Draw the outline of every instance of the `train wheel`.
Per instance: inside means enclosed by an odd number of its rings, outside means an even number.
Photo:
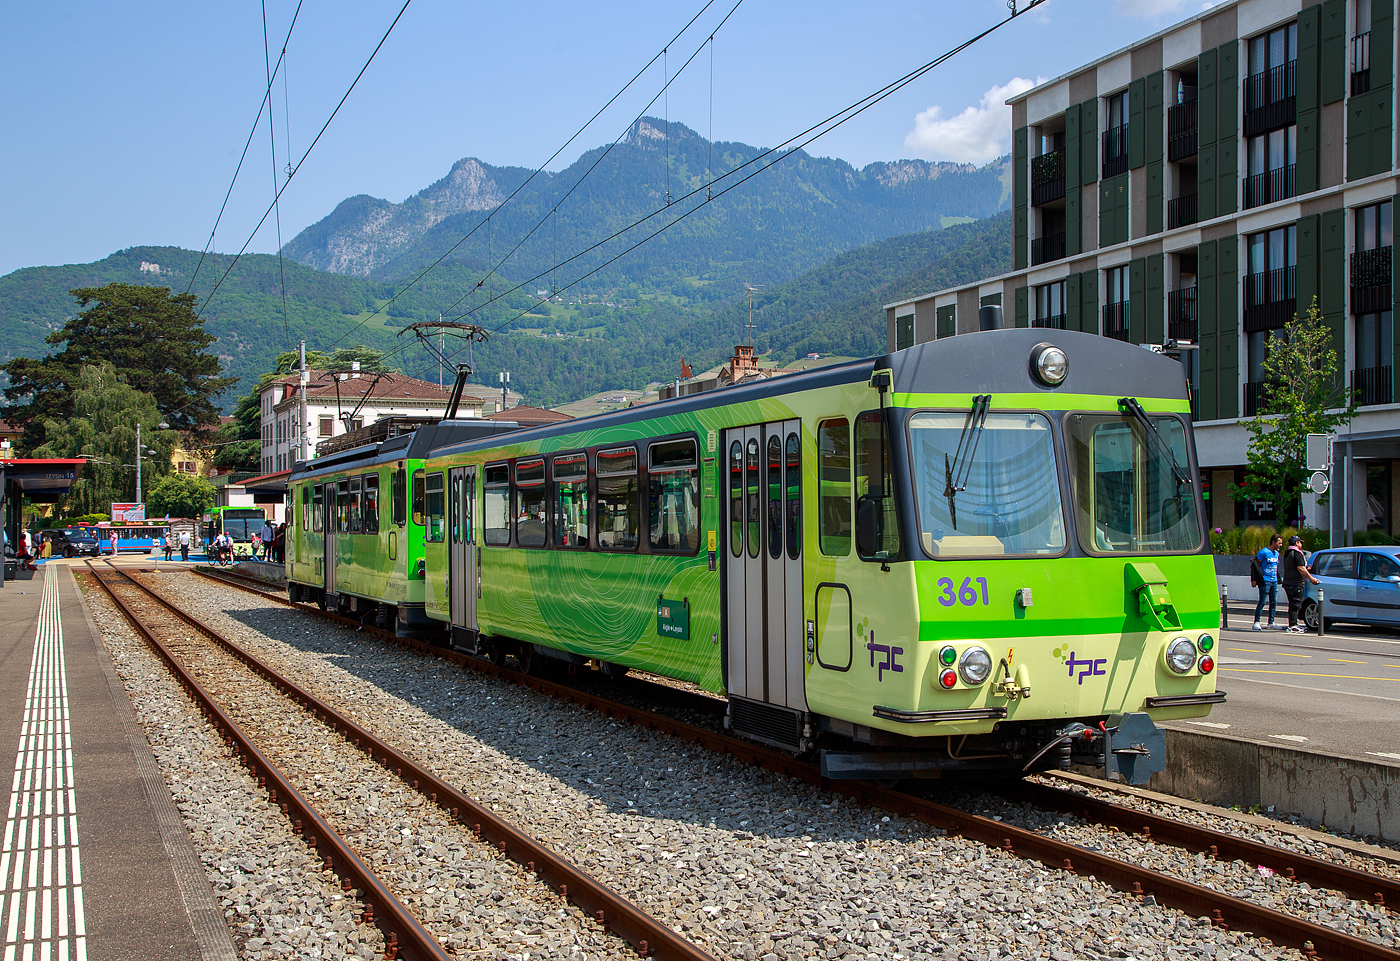
[[[288,590],[289,600],[293,603],[300,601],[301,589],[301,585],[294,583],[288,585]]]
[[[625,666],[605,661],[598,661],[599,670],[605,677],[615,680],[623,678],[627,676],[629,668]]]
[[[317,592],[316,603],[320,610],[325,611],[328,606],[327,598],[325,592],[322,590]]]
[[[515,655],[520,671],[528,676],[535,673],[538,668],[538,659],[532,645],[524,644],[519,647]]]
[[[506,653],[502,645],[496,642],[491,642],[486,648],[485,655],[486,659],[495,666],[503,666],[506,658]]]

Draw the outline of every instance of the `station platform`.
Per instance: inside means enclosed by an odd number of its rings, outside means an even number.
[[[16,753],[12,775],[0,787],[5,812],[0,834],[0,959],[215,959],[231,961],[238,955],[201,865],[125,693],[78,592],[71,561],[49,561],[28,579],[8,581],[0,591],[0,766],[8,768],[10,750]]]

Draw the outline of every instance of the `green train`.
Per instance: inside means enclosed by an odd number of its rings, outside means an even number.
[[[1214,689],[1219,617],[1182,365],[1139,347],[1076,331],[989,330],[916,346],[879,358],[777,377],[547,427],[430,443],[422,468],[422,522],[417,517],[418,468],[406,465],[416,494],[398,557],[380,540],[354,546],[354,532],[315,540],[304,515],[329,512],[323,487],[341,466],[312,463],[292,479],[303,512],[288,573],[294,597],[354,593],[357,605],[404,607],[422,597],[424,619],[441,625],[447,644],[487,657],[515,656],[528,671],[551,659],[619,674],[634,668],[690,682],[728,698],[727,725],[738,735],[800,754],[819,750],[826,775],[891,780],[962,773],[1011,775],[1077,764],[1103,765],[1110,776],[1141,784],[1165,764],[1165,739],[1157,721],[1203,716],[1225,696]],[[350,555],[365,572],[363,580],[317,576]]]

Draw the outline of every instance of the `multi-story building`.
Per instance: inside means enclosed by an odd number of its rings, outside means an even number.
[[[1396,533],[1400,496],[1400,378],[1395,377],[1393,212],[1397,193],[1394,0],[1233,0],[1009,100],[1013,116],[1013,270],[1008,274],[886,305],[890,349],[978,329],[978,306],[1002,304],[1007,324],[1086,331],[1165,350],[1181,359],[1190,385],[1198,448],[1214,527],[1276,518],[1272,503],[1234,503],[1227,485],[1241,478],[1249,438],[1239,420],[1257,413],[1269,334],[1318,300],[1346,379],[1362,408],[1335,445],[1330,508],[1318,509],[1315,497],[1303,499],[1308,523],[1332,528],[1334,544],[1368,525]]]

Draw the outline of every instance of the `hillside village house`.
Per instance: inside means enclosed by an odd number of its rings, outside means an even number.
[[[1170,28],[1013,98],[1013,271],[886,305],[889,349],[977,331],[979,306],[1002,304],[1007,325],[1083,331],[1155,348],[1180,359],[1189,385],[1201,469],[1212,527],[1273,520],[1286,505],[1232,500],[1227,485],[1242,478],[1249,439],[1241,421],[1259,409],[1268,336],[1318,299],[1341,364],[1343,384],[1356,392],[1361,412],[1335,440],[1329,505],[1305,496],[1302,507],[1309,524],[1330,529],[1333,547],[1347,544],[1354,530],[1373,528],[1400,534],[1400,378],[1395,377],[1393,216],[1397,191],[1394,0],[1226,0]]]

